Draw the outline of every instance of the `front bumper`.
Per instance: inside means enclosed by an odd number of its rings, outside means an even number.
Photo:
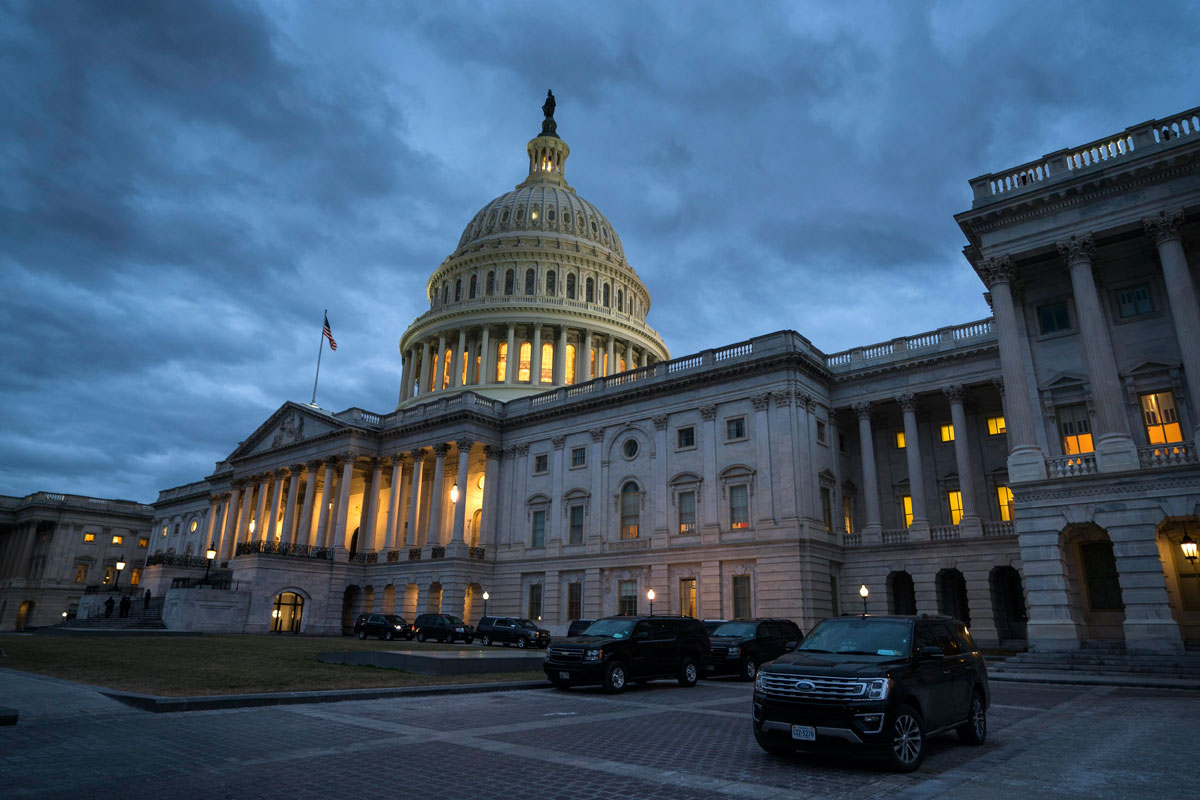
[[[869,747],[885,746],[890,742],[885,732],[889,714],[886,701],[863,700],[846,702],[794,701],[779,701],[756,691],[753,703],[753,721],[756,733],[778,744],[790,744],[798,748],[826,745],[845,745]],[[792,725],[806,726],[815,729],[815,741],[795,740],[792,735]]]
[[[607,664],[603,662],[586,664],[545,661],[543,667],[548,679],[552,681],[566,681],[572,684],[597,684],[602,683]]]

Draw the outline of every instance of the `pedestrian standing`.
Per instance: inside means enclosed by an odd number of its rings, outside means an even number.
[[[150,590],[146,589],[143,597],[144,603],[143,607],[144,611],[149,609],[152,594]]]
[[[128,617],[130,608],[132,604],[131,598],[127,595],[124,595],[121,600],[120,605],[120,617],[124,618]]]
[[[115,603],[111,596],[106,599],[104,605],[105,611],[104,618],[110,618],[112,614],[114,609]]]

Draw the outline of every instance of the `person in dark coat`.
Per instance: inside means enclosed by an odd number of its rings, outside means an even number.
[[[104,604],[105,610],[105,618],[109,618],[112,614],[115,606],[115,602],[111,596],[107,598]]]
[[[143,606],[144,610],[148,610],[150,604],[151,598],[151,591],[147,588],[143,596],[144,605]]]
[[[124,618],[128,617],[130,608],[132,604],[131,598],[127,595],[124,595],[120,603],[120,617]]]

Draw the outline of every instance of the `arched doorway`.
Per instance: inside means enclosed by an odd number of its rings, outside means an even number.
[[[299,633],[301,629],[304,598],[295,592],[282,592],[275,596],[270,630],[276,633]]]
[[[994,567],[988,576],[997,636],[1003,646],[1006,642],[1023,643],[1026,639],[1026,631],[1027,615],[1020,573],[1010,565]]]
[[[1200,520],[1195,517],[1180,517],[1164,520],[1158,527],[1158,542],[1159,555],[1166,574],[1166,586],[1174,619],[1179,626],[1181,636],[1185,642],[1200,642],[1200,559],[1192,561],[1185,557],[1182,546],[1185,537],[1192,542],[1200,542]]]
[[[22,602],[18,609],[16,621],[16,629],[22,629],[31,622],[32,613],[36,602],[27,600]]]
[[[1084,639],[1094,642],[1124,642],[1124,603],[1112,543],[1105,531],[1096,524],[1069,526],[1062,535],[1063,547],[1067,557],[1071,608],[1078,615],[1084,629]]]
[[[481,525],[482,513],[481,509],[477,509],[472,516],[470,528],[469,546],[478,548],[480,540]]]
[[[916,615],[916,603],[914,582],[911,575],[906,571],[902,570],[890,573],[887,577],[886,582],[888,591],[889,609],[890,614],[905,615]]]
[[[350,585],[344,590],[341,617],[342,635],[348,635],[352,632],[354,621],[359,603],[360,595],[360,588],[356,585]]]
[[[938,572],[936,578],[936,585],[939,613],[961,621],[969,627],[971,623],[969,613],[966,582],[964,577],[958,569],[948,568]]]
[[[353,560],[357,554],[358,546],[359,528],[356,527],[351,536],[349,548],[349,559]]]

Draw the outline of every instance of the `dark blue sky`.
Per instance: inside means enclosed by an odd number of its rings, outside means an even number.
[[[960,254],[963,239],[951,216],[971,203],[967,180],[1196,105],[1195,3],[1040,2],[847,3],[610,2],[546,7],[545,3],[33,2],[0,2],[0,494],[47,490],[152,501],[158,489],[200,479],[285,400],[308,401],[324,307],[340,347],[323,359],[319,404],[390,412],[399,388],[398,336],[425,305],[423,285],[477,209],[524,178],[526,141],[539,131],[542,99],[553,88],[560,134],[571,146],[568,181],[609,217],[654,299],[649,318],[675,356],[789,327],[828,352],[988,316],[978,281]]]

